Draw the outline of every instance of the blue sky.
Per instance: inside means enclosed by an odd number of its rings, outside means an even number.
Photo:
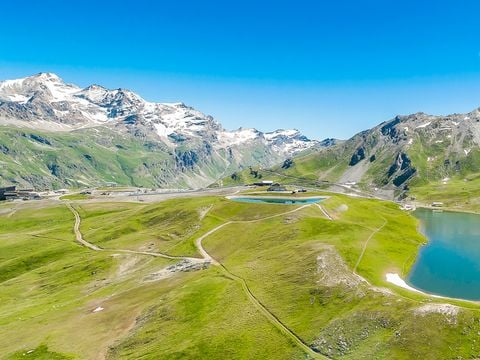
[[[389,0],[363,1],[282,1],[209,1],[147,1],[95,1],[25,0],[21,2],[7,1],[1,3],[0,79],[25,76],[42,71],[55,72],[66,80],[83,86],[96,83],[112,88],[130,88],[150,101],[182,101],[216,117],[228,128],[255,127],[264,130],[296,127],[312,138],[338,137],[345,138],[399,114],[421,111],[437,114],[469,111],[480,106],[480,28],[478,24],[480,1],[393,1]]]

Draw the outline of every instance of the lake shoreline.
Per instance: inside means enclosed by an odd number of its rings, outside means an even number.
[[[452,277],[448,269],[457,268],[457,264],[464,263],[458,250],[463,250],[463,255],[469,257],[473,250],[477,248],[475,238],[478,227],[477,218],[480,214],[467,211],[456,211],[450,208],[441,208],[442,211],[435,212],[440,209],[435,207],[418,206],[416,215],[412,214],[419,222],[416,231],[426,239],[426,243],[421,245],[413,263],[408,272],[402,272],[404,279],[397,274],[387,274],[387,281],[403,288],[417,292],[431,297],[470,302],[480,305],[480,294],[465,287],[467,283],[459,278]],[[468,280],[478,284],[478,271],[470,271],[470,267],[459,267],[469,274]],[[452,229],[462,228],[460,235],[452,236]],[[475,257],[470,257],[471,263],[476,262]],[[460,281],[457,285],[453,285],[452,281],[456,281]],[[439,266],[437,261],[441,261],[443,265]],[[459,247],[462,243],[463,247]]]
[[[428,205],[420,204],[419,205],[415,205],[417,209],[420,208],[430,210],[440,210],[444,212],[449,212],[464,213],[471,214],[480,215],[480,211],[476,211],[470,210],[461,209],[449,207],[433,207]]]

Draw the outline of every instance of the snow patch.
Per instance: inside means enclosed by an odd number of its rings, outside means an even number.
[[[430,125],[431,123],[432,122],[428,122],[426,123],[425,123],[416,127],[416,129],[423,128],[424,128]]]
[[[408,285],[398,274],[394,273],[388,273],[387,272],[386,277],[387,282],[389,282],[395,285],[408,290],[419,293],[423,293],[422,292]]]
[[[161,137],[166,137],[174,132],[174,130],[170,128],[167,128],[164,124],[160,123],[156,123],[158,124],[154,124],[154,126],[158,135]]]
[[[221,145],[225,146],[236,145],[244,143],[255,139],[259,137],[259,133],[257,130],[249,128],[247,129],[240,128],[240,129],[231,132],[227,131],[223,131],[218,133],[218,139]]]

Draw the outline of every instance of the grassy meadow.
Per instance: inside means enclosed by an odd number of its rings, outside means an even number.
[[[85,240],[106,250],[93,251],[77,244],[73,231],[74,216],[62,202],[39,208],[38,203],[30,208],[26,202],[16,210],[11,203],[0,205],[0,358],[5,359],[291,359],[308,359],[308,355],[280,331],[252,303],[236,277],[243,279],[259,302],[307,345],[331,359],[442,359],[473,358],[480,353],[480,308],[474,303],[437,299],[400,289],[386,282],[385,273],[407,274],[424,239],[417,231],[417,220],[393,203],[330,194],[321,204],[334,220],[328,220],[315,204],[293,212],[299,206],[291,205],[239,203],[215,196],[177,199],[153,203],[75,201],[71,203],[82,218],[80,229]],[[170,255],[200,257],[194,242],[198,237],[228,221],[232,221],[203,240],[203,246],[223,267],[212,265],[205,270],[175,272],[166,277],[151,281],[151,276],[180,261],[117,251],[123,249],[164,253]],[[455,315],[438,310],[445,302],[459,306]]]

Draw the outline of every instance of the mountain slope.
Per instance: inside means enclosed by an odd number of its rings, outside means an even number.
[[[320,145],[317,141],[312,141],[295,130],[279,130],[269,133],[263,133],[254,129],[226,130],[211,117],[181,103],[164,104],[148,102],[129,90],[122,89],[110,90],[98,85],[92,85],[83,89],[74,85],[66,84],[56,74],[42,73],[27,78],[0,82],[0,134],[1,140],[0,155],[1,183],[35,187],[39,188],[94,185],[107,181],[139,186],[152,186],[199,187],[204,186],[233,171],[253,165],[270,166],[298,153]]]
[[[448,183],[452,179],[461,179],[468,182],[468,176],[480,172],[480,112],[478,109],[466,114],[456,114],[445,116],[435,116],[419,113],[406,116],[398,116],[371,129],[361,132],[348,140],[327,148],[313,150],[309,153],[295,157],[292,160],[263,172],[267,176],[277,179],[296,178],[312,181],[326,181],[348,186],[354,186],[384,196],[397,196],[403,197],[411,186],[417,187],[440,181]],[[255,172],[248,170],[236,176],[247,182],[255,178]]]

